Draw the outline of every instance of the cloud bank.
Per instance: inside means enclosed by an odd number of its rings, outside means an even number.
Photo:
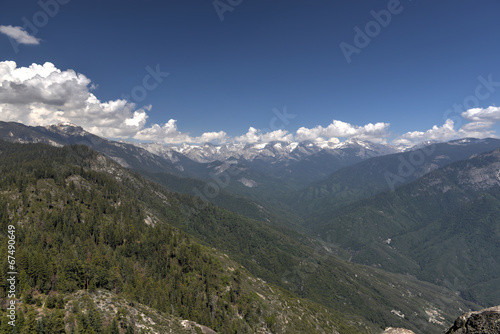
[[[282,129],[265,131],[252,127],[244,134],[231,138],[223,131],[202,133],[199,137],[178,130],[177,121],[172,118],[163,124],[151,124],[147,126],[148,114],[153,106],[137,107],[135,103],[120,99],[101,102],[92,92],[96,86],[89,78],[72,70],[60,70],[51,63],[33,64],[28,67],[18,67],[14,61],[0,62],[0,120],[18,122],[33,126],[44,126],[62,122],[68,122],[76,124],[97,135],[110,138],[129,139],[160,142],[168,144],[216,142],[264,143],[274,141],[305,141],[337,143],[344,139],[357,138],[379,143],[389,143],[396,146],[409,147],[424,141],[446,141],[458,138],[469,137],[483,138],[488,137],[496,137],[494,127],[500,120],[500,107],[476,108],[467,110],[461,114],[465,124],[458,129],[450,118],[442,125],[436,125],[425,131],[413,131],[397,136],[391,135],[389,129],[390,123],[380,122],[363,125],[356,125],[333,119],[327,126],[319,125],[311,128],[301,127],[294,133]]]

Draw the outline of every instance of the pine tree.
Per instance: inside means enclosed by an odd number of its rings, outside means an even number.
[[[76,331],[77,334],[96,334],[96,333],[90,324],[88,317],[84,314],[80,312],[78,315],[78,322],[77,326]]]
[[[116,317],[109,326],[108,329],[108,334],[120,334],[117,319],[116,321]]]
[[[23,312],[20,310],[18,310],[17,314],[17,318],[15,322],[15,329],[17,332],[15,333],[21,333],[23,330],[25,323],[25,319],[24,312]]]
[[[90,326],[94,329],[95,333],[99,334],[103,332],[102,327],[102,323],[101,318],[99,312],[96,307],[92,303],[88,308],[88,318]]]
[[[21,329],[21,334],[37,334],[37,328],[36,313],[33,309],[27,312],[25,324],[22,330]]]
[[[134,334],[135,332],[134,327],[136,327],[132,324],[129,324],[127,327],[126,334]]]
[[[0,329],[0,334],[9,334],[13,333],[14,329],[15,328],[8,323],[10,320],[4,312],[2,315]]]
[[[39,334],[50,334],[53,332],[48,332],[47,329],[47,319],[44,315],[40,320],[37,321],[36,329],[36,333]]]
[[[60,310],[57,310],[48,318],[47,323],[47,333],[54,334],[62,334],[66,333],[65,329],[64,318],[64,311]]]

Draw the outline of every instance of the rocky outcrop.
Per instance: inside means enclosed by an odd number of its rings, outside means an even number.
[[[394,328],[390,327],[386,329],[382,334],[415,334],[413,331],[405,329],[399,328]]]
[[[481,310],[482,311],[471,312],[465,313],[456,320],[453,326],[448,329],[445,334],[500,334],[500,306],[490,308]]]

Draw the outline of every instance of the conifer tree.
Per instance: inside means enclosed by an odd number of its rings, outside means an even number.
[[[120,334],[117,319],[116,321],[116,317],[111,323],[109,326],[108,330],[108,334]]]
[[[21,329],[21,334],[37,334],[37,327],[36,312],[33,310],[29,310],[26,315],[26,318],[24,326],[22,330]]]
[[[66,333],[65,329],[64,318],[64,311],[60,310],[55,310],[52,315],[48,317],[47,324],[47,332],[51,334],[62,334]]]

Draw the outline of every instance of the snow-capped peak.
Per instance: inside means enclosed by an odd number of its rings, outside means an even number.
[[[72,135],[79,135],[83,136],[90,133],[85,131],[82,127],[69,122],[64,122],[53,125],[51,125],[44,127],[48,130],[52,132],[56,132],[61,134]]]
[[[216,161],[225,161],[232,159],[248,161],[252,161],[256,159],[265,160],[281,161],[292,160],[299,160],[307,156],[313,155],[322,151],[334,155],[338,155],[347,149],[360,151],[356,155],[369,157],[394,153],[394,149],[387,145],[377,144],[357,139],[351,139],[341,143],[329,142],[322,142],[318,143],[305,141],[303,142],[287,142],[277,141],[265,143],[254,143],[248,144],[236,143],[232,143],[220,145],[207,144],[197,145],[185,144],[168,146],[160,144],[135,144],[146,149],[152,153],[162,156],[171,156],[172,152],[177,152],[195,161],[204,163]]]

